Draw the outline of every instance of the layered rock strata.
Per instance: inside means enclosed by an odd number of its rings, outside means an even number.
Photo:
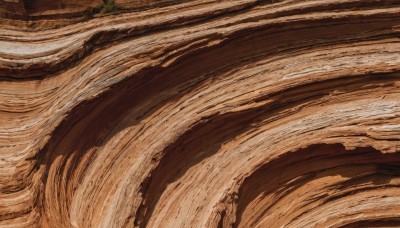
[[[256,0],[128,1],[114,2],[122,6],[111,12],[99,11],[90,18],[82,18],[82,13],[98,5],[95,1],[57,1],[46,5],[46,1],[1,0],[0,54],[0,227],[337,227],[400,226],[400,2],[396,0],[300,0],[266,1]]]

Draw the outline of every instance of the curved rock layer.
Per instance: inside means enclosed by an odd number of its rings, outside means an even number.
[[[94,1],[53,1],[57,6],[47,5],[42,1],[31,1],[28,11],[22,4],[19,11],[11,8],[28,1],[0,0],[0,4],[9,4],[3,10],[0,40],[0,227],[333,227],[400,226],[400,2],[396,0],[287,0],[280,1],[238,0],[232,1],[200,0],[167,2],[137,1],[115,2],[128,8],[140,3],[141,11],[123,10],[98,15],[78,23],[70,12],[81,12]],[[36,27],[25,29],[27,22]],[[59,28],[54,28],[54,24],[65,24]]]

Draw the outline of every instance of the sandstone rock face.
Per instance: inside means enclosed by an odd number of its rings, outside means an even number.
[[[1,9],[0,46],[0,227],[337,227],[400,226],[400,2],[396,0],[267,0],[116,1],[121,7],[111,12],[94,12],[91,18],[82,19],[83,13],[98,5],[97,1],[42,1],[0,0]]]

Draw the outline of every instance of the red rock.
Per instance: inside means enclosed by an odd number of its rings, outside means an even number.
[[[20,1],[0,0],[0,74],[0,227],[338,227],[399,226],[400,201],[400,75],[400,2],[396,0],[314,0],[260,1],[252,0],[222,1],[209,0],[177,1],[116,1],[114,6],[106,9],[100,1],[32,1],[27,5]]]

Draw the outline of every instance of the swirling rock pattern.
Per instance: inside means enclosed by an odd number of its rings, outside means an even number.
[[[122,6],[118,11],[94,14],[91,18],[82,19],[83,12],[97,5],[98,1],[41,1],[1,0],[0,60],[0,227],[339,227],[400,226],[400,2],[396,0],[267,0],[115,1]]]

